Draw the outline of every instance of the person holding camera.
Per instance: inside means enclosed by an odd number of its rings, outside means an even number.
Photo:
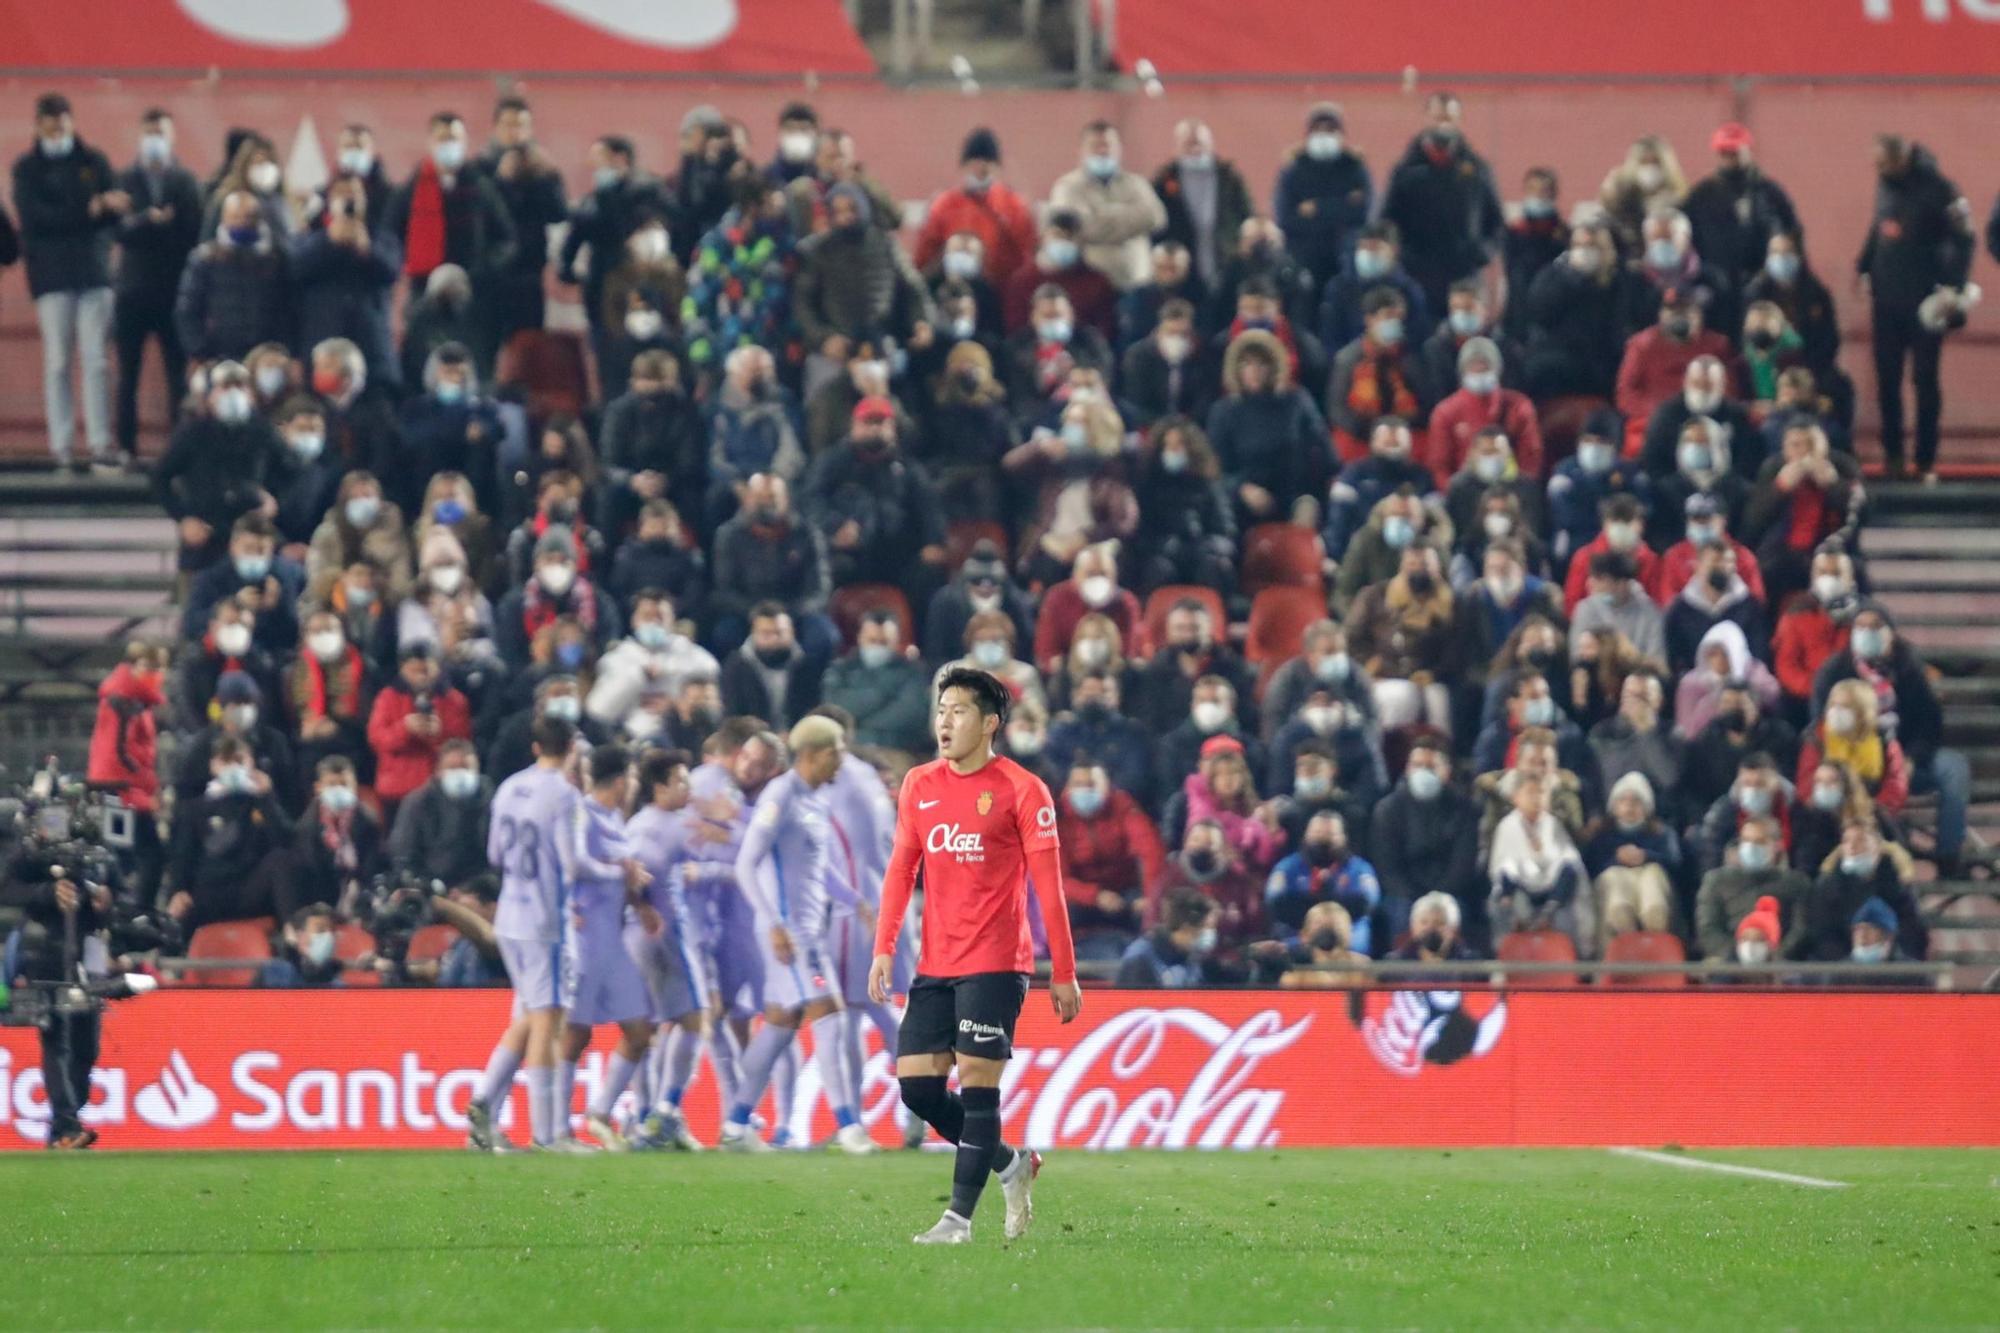
[[[368,721],[367,736],[376,756],[376,792],[386,821],[394,823],[397,808],[408,796],[429,781],[442,746],[450,740],[470,740],[472,732],[470,707],[464,695],[441,678],[434,645],[417,639],[402,646],[397,676],[378,692]]]
[[[84,941],[108,923],[113,904],[111,890],[106,885],[76,882],[62,868],[39,863],[23,846],[8,847],[0,874],[0,906],[22,909],[24,925],[4,942],[6,983],[72,981]],[[45,1095],[50,1113],[46,1147],[55,1150],[86,1150],[98,1139],[97,1131],[83,1126],[79,1114],[90,1098],[91,1075],[100,1046],[101,1014],[93,1008],[77,1012],[51,1012],[38,1024]]]
[[[237,736],[225,736],[215,743],[208,757],[210,780],[193,799],[183,798],[178,805],[170,850],[168,913],[190,933],[209,922],[243,920],[266,915],[290,915],[301,901],[288,882],[289,846],[294,824],[277,801],[272,777],[261,769],[248,744]]]

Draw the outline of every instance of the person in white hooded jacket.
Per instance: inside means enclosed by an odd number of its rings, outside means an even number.
[[[643,589],[632,598],[629,635],[612,645],[599,657],[585,710],[590,717],[610,728],[621,727],[650,685],[667,695],[678,694],[683,681],[692,676],[714,677],[719,671],[719,661],[709,652],[676,629],[676,608],[663,592]]]
[[[1781,697],[1780,684],[1765,664],[1752,655],[1743,627],[1730,619],[1716,622],[1700,639],[1692,668],[1683,676],[1675,692],[1675,732],[1689,741],[1701,735],[1718,710],[1721,699],[1733,680],[1743,682],[1764,712],[1776,711]]]
[[[1495,936],[1517,930],[1552,929],[1568,935],[1576,942],[1579,957],[1588,955],[1596,936],[1595,910],[1583,864],[1569,833],[1548,808],[1545,780],[1530,775],[1515,783],[1514,808],[1495,828],[1487,865],[1491,882],[1490,917]]]

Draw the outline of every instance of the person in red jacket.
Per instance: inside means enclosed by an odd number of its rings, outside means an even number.
[[[1686,524],[1684,538],[1663,553],[1656,565],[1652,581],[1643,583],[1657,604],[1665,609],[1678,597],[1695,572],[1701,550],[1705,545],[1726,544],[1735,552],[1737,573],[1743,580],[1751,598],[1761,605],[1766,604],[1766,589],[1755,554],[1728,532],[1727,516],[1711,494],[1697,493],[1688,497],[1684,505]]]
[[[1034,647],[1035,661],[1047,675],[1059,671],[1079,621],[1093,610],[1110,618],[1119,630],[1122,655],[1128,659],[1143,659],[1150,655],[1150,644],[1137,596],[1117,585],[1116,542],[1107,542],[1085,547],[1074,559],[1071,578],[1052,586],[1046,591],[1036,624]]]
[[[470,708],[465,696],[449,684],[441,685],[435,652],[429,641],[412,641],[401,653],[397,677],[377,693],[367,727],[368,741],[376,756],[376,793],[382,807],[382,826],[390,827],[400,801],[429,781],[444,743],[454,739],[469,740],[472,734]]]
[[[1728,339],[1721,333],[1703,328],[1701,307],[1690,290],[1670,287],[1663,295],[1657,325],[1641,330],[1628,339],[1617,375],[1615,405],[1627,422],[1624,457],[1636,458],[1643,443],[1646,426],[1658,405],[1682,393],[1687,366],[1698,357],[1709,354],[1732,366],[1736,363]]]
[[[1002,289],[1002,316],[1004,329],[1010,336],[1031,325],[1037,291],[1049,283],[1062,288],[1069,298],[1077,325],[1094,329],[1109,342],[1116,340],[1118,291],[1104,274],[1082,261],[1083,219],[1071,210],[1055,210],[1044,221],[1041,246],[1008,276]]]
[[[156,821],[152,816],[158,805],[157,710],[166,703],[164,685],[169,651],[162,646],[134,642],[128,645],[126,659],[100,684],[98,709],[90,744],[86,777],[92,787],[112,794],[141,817],[134,820],[134,849],[135,889],[148,902],[157,887],[163,859]]]
[[[1811,591],[1794,596],[1778,620],[1772,643],[1773,668],[1786,698],[1801,714],[1811,703],[1816,675],[1827,660],[1848,649],[1852,624],[1860,605],[1851,558],[1842,550],[1824,548],[1815,555],[1811,568]]]
[[[1418,460],[1430,469],[1439,490],[1445,490],[1463,465],[1479,432],[1492,425],[1505,431],[1511,444],[1516,465],[1522,475],[1537,478],[1543,476],[1543,447],[1540,427],[1532,402],[1522,392],[1502,387],[1503,357],[1495,341],[1482,336],[1468,339],[1459,350],[1457,366],[1460,387],[1433,408],[1426,444]]]
[[[1635,496],[1621,492],[1609,496],[1599,504],[1604,526],[1595,538],[1578,549],[1571,558],[1565,582],[1565,613],[1573,616],[1578,606],[1588,594],[1588,575],[1592,558],[1600,553],[1615,552],[1631,555],[1636,563],[1636,575],[1641,588],[1649,588],[1657,578],[1659,557],[1643,541],[1644,510]]]
[[[998,290],[1032,258],[1036,248],[1035,224],[1028,204],[1000,179],[1000,149],[996,134],[982,126],[968,133],[961,154],[962,183],[938,194],[931,203],[914,245],[913,263],[927,273],[942,254],[950,237],[963,231],[978,236],[983,246],[985,280]]]
[[[1057,829],[1063,858],[1064,886],[1079,957],[1110,959],[1118,957],[1139,930],[1139,904],[1146,885],[1156,882],[1164,865],[1164,851],[1154,825],[1130,795],[1114,787],[1103,764],[1081,756],[1072,764],[1058,809]]]

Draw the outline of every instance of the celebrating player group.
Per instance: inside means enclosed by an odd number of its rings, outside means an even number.
[[[847,749],[848,720],[835,708],[816,710],[781,739],[754,719],[726,720],[700,756],[652,750],[637,761],[618,744],[590,750],[567,721],[544,717],[533,728],[534,765],[504,782],[493,800],[488,852],[503,881],[494,929],[515,996],[512,1020],[495,1047],[468,1109],[470,1147],[514,1151],[499,1122],[519,1072],[525,1074],[532,1150],[553,1153],[702,1148],[680,1107],[705,1050],[722,1110],[718,1147],[761,1153],[793,1145],[797,1029],[811,1026],[813,1067],[836,1123],[831,1145],[855,1155],[876,1151],[860,1119],[866,1027],[895,1053],[907,1145],[921,1145],[930,1129],[956,1147],[949,1208],[917,1243],[966,1243],[988,1175],[1000,1178],[1008,1239],[1027,1231],[1040,1154],[1001,1141],[998,1089],[1035,964],[1026,888],[1032,879],[1046,932],[1054,1013],[1067,1024],[1082,1006],[1062,890],[1056,809],[1044,783],[992,748],[1010,702],[1005,685],[985,671],[954,667],[938,677],[935,723],[939,757],[908,772],[893,808],[876,769]],[[599,1024],[617,1024],[620,1038],[575,1134],[571,1115],[578,1061]],[[922,881],[921,942],[912,960],[904,918]],[[620,1127],[613,1116],[628,1088],[637,1108]],[[757,1114],[768,1090],[776,1107],[770,1124]]]

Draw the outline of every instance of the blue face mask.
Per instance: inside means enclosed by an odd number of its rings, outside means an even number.
[[[1409,519],[1399,516],[1391,516],[1384,520],[1382,531],[1385,543],[1393,549],[1400,550],[1408,546],[1414,538],[1414,527]]]
[[[454,498],[439,501],[433,509],[433,519],[444,526],[454,526],[464,520],[468,513],[462,502]]]
[[[1696,443],[1684,443],[1679,446],[1677,455],[1680,468],[1689,473],[1708,471],[1712,465],[1711,451],[1707,445]]]
[[[641,646],[656,651],[665,649],[670,641],[670,632],[665,625],[650,622],[634,626],[633,637]]]
[[[1404,336],[1404,323],[1400,318],[1388,317],[1379,320],[1373,328],[1372,333],[1377,344],[1387,347],[1399,346]]]
[[[1771,850],[1768,844],[1743,842],[1738,844],[1738,864],[1745,869],[1755,871],[1768,868],[1771,863]]]
[[[1435,798],[1442,790],[1442,780],[1435,772],[1427,768],[1411,769],[1406,777],[1410,792],[1416,799],[1425,801]]]
[[[246,227],[230,227],[225,229],[229,242],[236,247],[248,248],[256,245],[261,237],[260,229],[254,225]]]
[[[618,185],[622,178],[621,173],[614,167],[599,167],[594,173],[593,179],[595,187],[601,190],[613,188]]]
[[[240,579],[247,583],[260,582],[269,575],[271,562],[268,556],[238,556],[233,559],[234,568]]]
[[[1084,788],[1071,791],[1068,795],[1070,806],[1077,815],[1084,818],[1094,817],[1103,808],[1104,794],[1096,788]]]
[[[1389,271],[1390,265],[1388,258],[1379,252],[1371,250],[1356,250],[1354,258],[1354,266],[1357,277],[1366,280],[1379,279]]]
[[[464,385],[453,381],[440,381],[433,387],[433,395],[440,403],[448,406],[457,404],[463,401],[466,395]]]
[[[1775,254],[1767,257],[1765,264],[1765,271],[1774,281],[1787,284],[1795,280],[1799,272],[1800,262],[1795,254]]]
[[[1613,446],[1607,443],[1588,441],[1579,444],[1577,454],[1579,465],[1583,471],[1596,475],[1610,472],[1615,462],[1615,451]]]
[[[570,641],[558,645],[555,654],[557,662],[567,671],[574,671],[581,666],[587,653],[582,642]]]

